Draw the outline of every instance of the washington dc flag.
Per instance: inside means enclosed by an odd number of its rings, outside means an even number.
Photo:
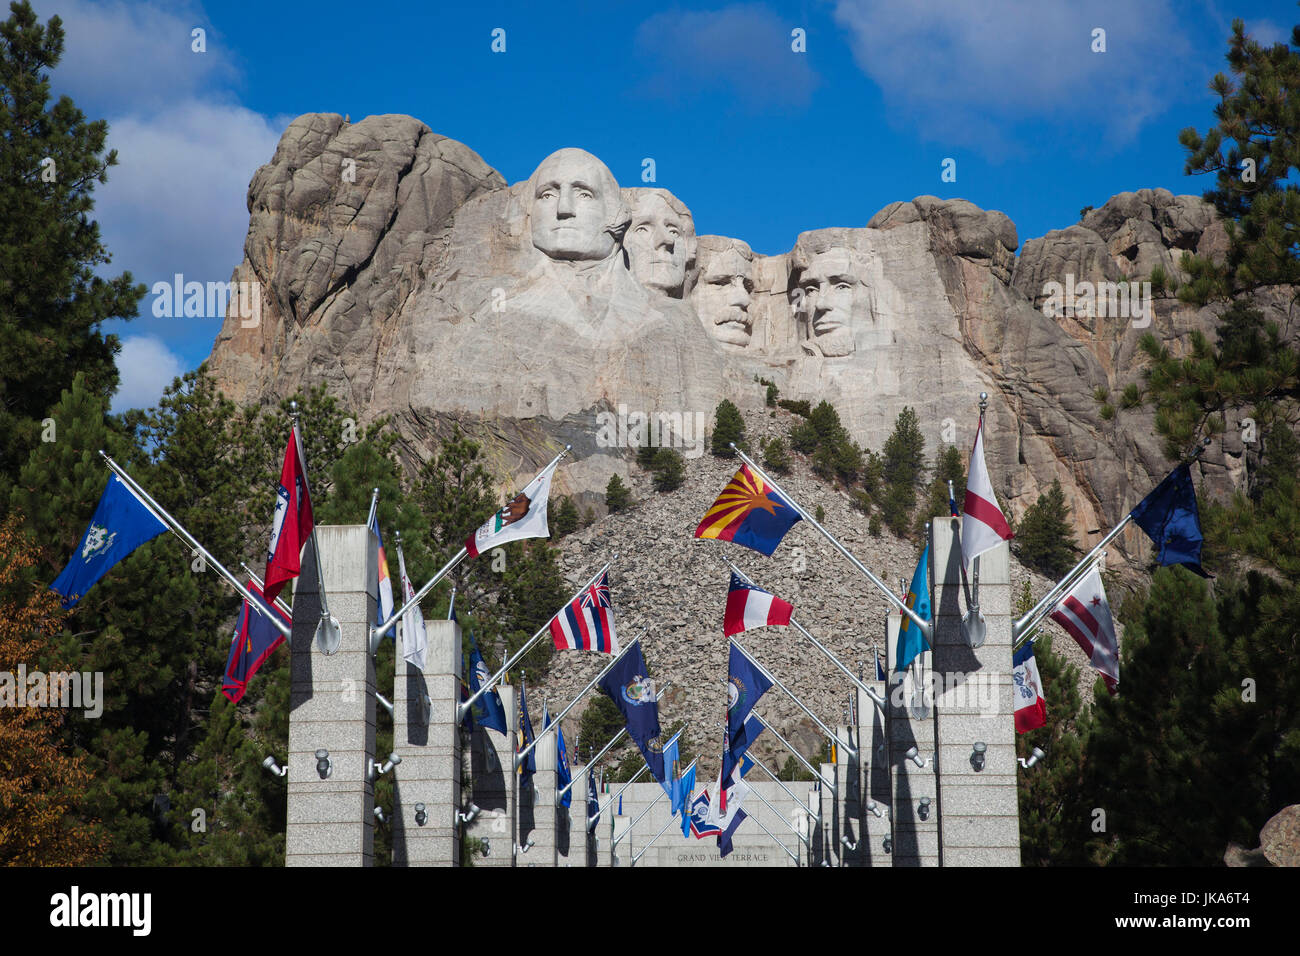
[[[725,540],[746,546],[770,557],[784,536],[800,517],[795,508],[768,485],[754,475],[747,465],[743,465],[706,513],[695,532],[695,537]]]
[[[745,582],[733,571],[731,578],[724,619],[724,635],[730,636],[755,627],[789,625],[793,609],[789,603],[754,585]]]
[[[1090,658],[1092,667],[1100,673],[1112,695],[1116,693],[1119,679],[1117,635],[1099,572],[1095,564],[1059,603],[1049,616],[1063,626]]]

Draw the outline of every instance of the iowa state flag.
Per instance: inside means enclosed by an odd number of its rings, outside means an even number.
[[[278,597],[286,582],[300,575],[302,548],[310,537],[314,524],[303,451],[299,434],[295,424],[285,454],[277,493],[273,525],[266,566],[264,594],[272,602]]]
[[[1024,733],[1044,726],[1046,719],[1046,707],[1041,680],[1036,663],[1031,642],[1014,653],[1013,660],[1014,725],[1017,733]]]
[[[744,582],[734,571],[731,576],[724,620],[724,635],[730,636],[752,628],[766,626],[789,626],[793,608],[789,603],[754,585]]]
[[[800,517],[796,509],[773,489],[752,473],[747,465],[743,465],[706,513],[695,531],[695,538],[717,539],[729,541],[746,546],[770,557],[784,536]]]
[[[223,678],[222,692],[233,703],[238,703],[245,694],[247,683],[264,662],[284,640],[284,636],[272,622],[269,615],[276,614],[288,625],[292,620],[271,603],[267,602],[261,589],[250,579],[246,587],[258,601],[260,612],[245,599],[231,645]]]

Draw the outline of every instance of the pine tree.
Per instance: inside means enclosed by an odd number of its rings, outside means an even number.
[[[1078,549],[1070,523],[1070,513],[1059,479],[1055,479],[1047,492],[1039,495],[1035,503],[1028,508],[1017,526],[1014,541],[1017,556],[1022,563],[1052,578],[1059,579],[1073,567],[1077,559]]]
[[[117,163],[116,151],[104,152],[108,129],[104,121],[89,122],[66,95],[50,106],[50,71],[62,60],[65,36],[58,16],[41,26],[28,2],[12,3],[10,18],[0,26],[0,217],[0,494],[40,442],[43,418],[78,372],[91,394],[107,400],[117,388],[117,337],[100,333],[101,323],[111,318],[134,318],[146,287],[134,284],[130,272],[109,279],[95,274],[109,259],[92,214],[94,185],[107,181],[107,169]]]
[[[661,448],[656,455],[653,472],[654,476],[654,484],[657,490],[663,492],[670,492],[676,490],[684,482],[685,474],[684,460],[680,454],[671,448]]]
[[[730,400],[724,399],[717,407],[715,415],[715,425],[711,439],[711,452],[715,457],[732,458],[736,457],[729,443],[734,443],[743,450],[745,427],[744,421],[739,410]]]
[[[559,539],[579,529],[580,520],[577,508],[570,496],[565,495],[559,499],[554,519],[551,524],[552,538]]]
[[[608,512],[612,514],[625,510],[631,506],[632,502],[630,491],[624,483],[619,475],[613,474],[607,484],[605,501]]]
[[[614,703],[602,693],[595,693],[582,712],[577,743],[578,752],[584,760],[591,754],[599,750],[624,727],[624,718]]]
[[[763,461],[764,467],[782,475],[787,474],[790,469],[790,460],[783,441],[778,437],[762,443]]]

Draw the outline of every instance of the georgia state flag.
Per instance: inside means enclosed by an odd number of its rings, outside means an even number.
[[[731,578],[724,619],[724,635],[729,636],[740,633],[750,628],[774,625],[789,626],[793,609],[791,605],[767,591],[745,582],[733,571]]]
[[[1046,719],[1046,709],[1041,680],[1036,664],[1031,641],[1013,655],[1013,670],[1014,720],[1016,733],[1024,733],[1044,726]]]

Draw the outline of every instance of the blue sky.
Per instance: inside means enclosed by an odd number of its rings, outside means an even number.
[[[68,36],[64,61],[52,74],[55,92],[69,94],[90,118],[106,118],[120,162],[97,194],[96,215],[118,271],[129,268],[139,281],[226,281],[241,258],[247,224],[246,185],[293,117],[310,111],[349,114],[407,113],[475,150],[511,183],[526,178],[541,159],[561,146],[582,146],[604,159],[622,185],[640,185],[644,158],[654,159],[657,185],[671,190],[692,209],[698,231],[741,237],[761,253],[784,253],[803,229],[863,225],[884,204],[924,194],[963,198],[1011,216],[1022,242],[1077,221],[1079,210],[1121,191],[1154,186],[1199,195],[1210,183],[1184,174],[1178,130],[1210,125],[1215,98],[1206,85],[1224,63],[1231,20],[1239,16],[1260,40],[1285,40],[1300,17],[1294,2],[1202,0],[841,0],[837,2],[680,4],[540,3],[406,4],[379,2],[251,3],[34,1],[41,19],[60,14]],[[138,319],[105,326],[123,338],[122,383],[114,408],[153,404],[173,375],[197,366],[210,352],[220,318],[155,318],[147,296]],[[956,182],[941,181],[943,160],[956,159]],[[1096,28],[1105,30],[1105,52],[1091,51]],[[490,49],[497,28],[505,31],[505,53]],[[204,29],[205,52],[193,51],[193,29]],[[805,51],[792,50],[795,29],[805,31]]]

